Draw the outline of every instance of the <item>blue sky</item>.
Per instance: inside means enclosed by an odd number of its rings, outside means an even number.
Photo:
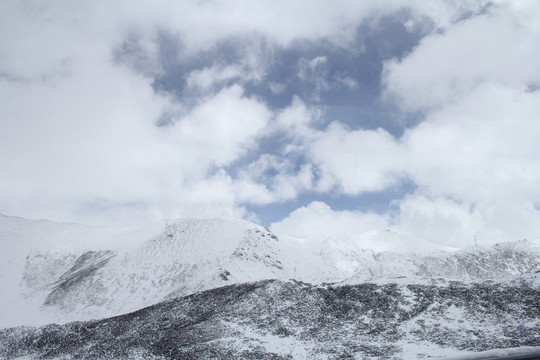
[[[53,3],[5,1],[0,5],[0,169],[0,212],[9,215],[96,224],[120,224],[180,217],[238,216],[299,237],[350,237],[374,229],[389,229],[453,246],[470,246],[475,236],[480,243],[540,237],[540,147],[540,103],[539,4],[534,1],[340,1],[330,2],[298,1],[257,2],[239,1],[133,2]]]

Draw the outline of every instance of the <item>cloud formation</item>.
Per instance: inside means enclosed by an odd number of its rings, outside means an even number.
[[[337,235],[385,227],[454,246],[466,246],[475,235],[483,243],[526,237],[540,237],[540,149],[537,140],[540,136],[540,49],[540,5],[534,1],[361,1],[338,1],[319,4],[307,1],[261,3],[249,1],[169,2],[94,2],[90,4],[7,1],[0,3],[0,213],[94,223],[111,223],[190,216],[235,216],[260,221],[297,236],[316,236],[340,229]],[[261,218],[256,209],[279,204],[297,204],[297,210]],[[349,206],[370,193],[378,211],[357,211],[370,206]],[[382,199],[404,183],[413,183],[411,190],[399,192],[391,202]]]
[[[279,222],[272,224],[272,230],[295,237],[318,240],[324,240],[337,238],[347,240],[352,240],[361,234],[374,229],[386,229],[389,225],[389,217],[369,212],[349,211],[334,211],[326,203],[315,201],[305,207],[301,207],[294,211],[286,218]]]
[[[345,194],[356,194],[364,192],[384,190],[396,182],[406,163],[404,158],[404,154],[395,138],[383,129],[371,130],[362,130],[352,131],[345,128],[339,123],[332,123],[317,140],[312,143],[310,150],[314,161],[322,171],[329,174],[336,179]]]

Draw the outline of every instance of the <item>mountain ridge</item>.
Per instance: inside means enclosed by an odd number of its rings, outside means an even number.
[[[330,283],[356,284],[379,279],[403,277],[408,279],[438,277],[469,280],[483,280],[489,278],[508,278],[525,273],[540,263],[539,242],[521,241],[484,248],[472,248],[461,250],[448,249],[434,245],[428,249],[402,251],[401,240],[414,241],[402,235],[386,231],[370,232],[357,236],[358,241],[341,241],[337,239],[313,241],[277,235],[267,228],[239,219],[215,218],[211,219],[183,219],[168,221],[167,226],[156,227],[150,231],[121,231],[109,228],[95,228],[73,224],[44,223],[21,219],[15,221],[24,223],[23,240],[36,243],[31,231],[36,228],[40,239],[52,239],[49,249],[43,242],[34,251],[28,246],[24,261],[20,255],[19,274],[14,273],[11,279],[11,300],[28,306],[19,310],[44,317],[34,319],[34,324],[61,321],[86,320],[112,316],[136,310],[165,300],[231,284],[270,279],[288,280],[293,279],[315,284]],[[72,244],[58,244],[69,239],[74,239]],[[94,247],[90,241],[94,236],[98,238]],[[17,230],[11,229],[11,241]],[[388,250],[397,243],[397,251]],[[10,322],[4,326],[25,324]],[[8,243],[4,232],[3,247]],[[3,218],[4,225],[10,219]],[[18,276],[20,283],[14,281]]]

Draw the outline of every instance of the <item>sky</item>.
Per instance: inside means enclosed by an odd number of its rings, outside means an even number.
[[[299,237],[353,237],[368,230],[385,229],[456,247],[510,240],[540,238],[540,45],[540,2],[533,0],[454,0],[218,1],[33,1],[5,0],[0,3],[0,214],[102,225],[134,223],[184,217],[238,217],[267,226],[275,231]]]

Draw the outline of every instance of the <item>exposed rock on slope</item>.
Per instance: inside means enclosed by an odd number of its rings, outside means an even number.
[[[28,355],[33,358],[126,359],[140,358],[145,359],[215,358],[224,359],[310,359],[379,358],[390,359],[440,357],[497,348],[527,346],[540,346],[540,293],[532,275],[515,283],[476,282],[468,283],[434,280],[405,284],[391,283],[369,283],[339,286],[316,286],[298,282],[264,281],[227,286],[168,301],[128,314],[104,320],[45,326],[41,328],[17,328],[0,331],[0,356],[8,359]]]

